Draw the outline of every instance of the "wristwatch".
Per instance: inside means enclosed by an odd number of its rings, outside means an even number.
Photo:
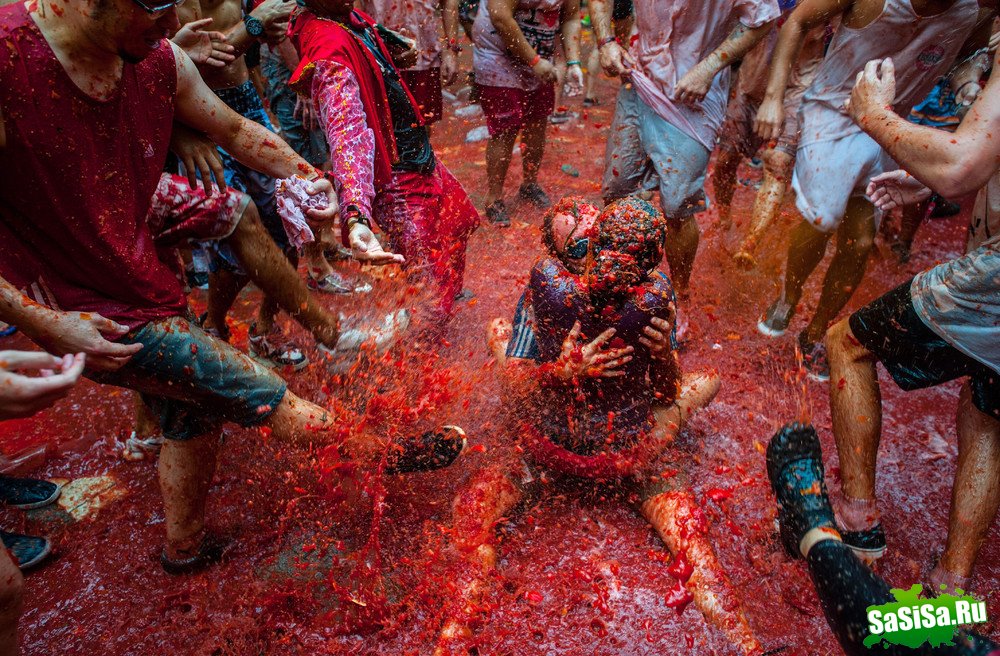
[[[248,35],[254,38],[260,38],[264,33],[264,25],[260,20],[253,16],[248,14],[243,18]]]

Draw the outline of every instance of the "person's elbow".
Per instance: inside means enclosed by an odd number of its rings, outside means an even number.
[[[960,158],[945,165],[939,172],[938,180],[929,186],[941,196],[949,199],[958,198],[977,191],[984,186],[996,171],[997,167],[995,162],[990,163],[978,161],[974,158]]]

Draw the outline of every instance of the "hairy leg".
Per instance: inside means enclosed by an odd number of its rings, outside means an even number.
[[[971,574],[982,544],[1000,506],[1000,422],[977,409],[972,401],[971,386],[967,381],[961,391],[956,419],[959,447],[957,468],[952,494],[947,543],[938,568],[966,580]]]
[[[434,655],[443,656],[453,653],[453,648],[470,636],[469,624],[476,613],[489,572],[496,567],[496,528],[524,498],[524,494],[514,481],[515,471],[498,466],[489,466],[475,474],[452,502],[454,546],[462,561],[462,570],[458,583],[458,592],[455,599],[449,600],[445,613],[445,619]]]
[[[206,330],[215,330],[225,338],[228,334],[226,319],[227,315],[240,292],[246,284],[248,280],[229,271],[221,270],[209,273],[209,285],[206,316],[203,326]]]
[[[189,558],[196,555],[205,534],[205,511],[208,491],[215,470],[220,431],[213,431],[189,440],[166,440],[161,450],[158,466],[159,481],[163,500],[167,540],[166,553],[168,557],[175,560]]]
[[[673,283],[678,292],[685,293],[688,288],[701,235],[694,215],[682,218],[667,217],[667,238],[665,248],[666,258],[669,264]]]
[[[486,146],[486,154],[488,189],[485,203],[488,207],[494,202],[503,198],[503,188],[512,157],[513,148],[517,135],[517,131],[505,131],[490,137]]]
[[[317,341],[329,347],[335,346],[339,335],[339,323],[336,314],[329,312],[311,295],[295,269],[264,228],[255,206],[250,204],[230,239],[233,250],[240,263],[260,289],[280,307],[314,335]]]
[[[861,345],[851,331],[848,320],[844,319],[834,325],[827,333],[826,340],[831,378],[830,390],[833,430],[839,458],[843,493],[847,502],[838,512],[838,519],[845,528],[852,531],[868,529],[878,521],[877,513],[874,509],[877,454],[880,441],[882,408],[874,355]]]
[[[522,134],[522,160],[523,184],[536,183],[538,173],[544,153],[546,142],[548,122],[547,117],[539,120],[525,123]]]
[[[787,184],[790,179],[794,165],[794,156],[779,150],[769,149],[763,153],[764,173],[762,184],[755,198],[750,227],[737,252],[733,258],[740,267],[748,269],[756,266],[756,261],[753,255],[761,238],[774,221],[780,211],[785,195]]]
[[[732,226],[732,201],[734,196],[738,169],[743,157],[735,148],[721,148],[716,163],[713,178],[713,183],[719,215],[719,224],[722,229],[727,230]]]
[[[864,275],[869,255],[873,246],[875,233],[874,209],[868,201],[862,198],[854,197],[849,201],[845,218],[837,233],[837,249],[824,280],[822,292],[814,315],[804,332],[804,339],[808,342],[816,342],[822,339],[830,324],[850,299]]]

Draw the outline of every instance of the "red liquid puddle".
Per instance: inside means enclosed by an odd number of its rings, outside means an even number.
[[[349,376],[333,377],[317,362],[288,378],[293,391],[330,409],[339,419],[338,440],[369,430],[381,435],[413,435],[440,423],[457,422],[467,430],[474,449],[449,470],[403,478],[382,476],[379,467],[347,467],[335,452],[318,441],[305,447],[284,446],[264,431],[229,429],[209,498],[210,526],[235,538],[229,560],[198,575],[173,579],[157,563],[164,523],[154,462],[124,463],[117,455],[131,427],[132,397],[121,390],[84,383],[66,400],[30,421],[0,424],[6,454],[46,445],[50,456],[38,475],[74,477],[112,473],[129,495],[81,524],[40,523],[6,509],[4,529],[49,532],[58,557],[28,577],[20,637],[23,653],[248,655],[253,654],[428,654],[436,642],[444,608],[463,576],[451,542],[451,503],[462,482],[483,466],[517,460],[515,421],[520,409],[507,407],[483,342],[485,325],[495,316],[510,318],[532,262],[542,255],[538,213],[519,207],[508,231],[484,225],[471,240],[465,286],[476,293],[475,303],[460,303],[440,354],[428,355],[409,342],[404,351],[358,364]],[[774,502],[767,485],[762,446],[782,423],[810,416],[822,435],[830,487],[839,488],[826,387],[806,382],[797,366],[791,337],[771,341],[755,333],[756,318],[778,291],[791,217],[781,218],[759,252],[760,269],[747,274],[734,268],[727,254],[745,232],[753,191],[737,188],[734,233],[719,235],[713,210],[699,216],[703,236],[686,311],[694,331],[680,358],[685,369],[716,368],[724,381],[715,403],[694,418],[675,444],[704,513],[689,523],[707,532],[761,642],[767,647],[792,645],[791,654],[836,653],[803,564],[785,558],[774,535]],[[551,485],[543,497],[503,526],[496,540],[498,561],[476,613],[471,641],[484,654],[733,654],[724,637],[686,604],[684,556],[672,559],[624,495],[585,485]],[[942,544],[955,458],[954,413],[957,383],[905,395],[883,377],[885,411],[878,488],[893,547],[878,569],[897,588],[917,582]],[[600,104],[581,123],[552,127],[540,181],[553,197],[574,193],[598,201],[604,145],[614,103],[612,83],[598,80]],[[849,309],[857,308],[926,266],[960,252],[968,213],[921,227],[912,263],[901,268],[881,245]],[[483,144],[464,144],[464,132],[478,125],[449,117],[433,128],[436,150],[481,206],[484,190]],[[397,280],[376,281],[376,293],[361,298],[324,299],[333,309],[374,319],[415,292]],[[986,599],[989,617],[1000,617],[1000,537],[994,525],[983,548],[973,583]],[[245,349],[246,327],[259,299],[256,293],[241,296],[231,320],[235,345]],[[792,336],[815,306],[822,270],[809,281]],[[510,197],[520,181],[516,156],[507,182]],[[582,172],[578,179],[563,175],[558,168],[567,160]],[[310,339],[283,316],[281,323],[307,345]],[[17,338],[4,341],[5,349],[25,344]]]

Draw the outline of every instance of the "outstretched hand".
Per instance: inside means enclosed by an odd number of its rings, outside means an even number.
[[[881,211],[886,212],[898,207],[915,204],[929,198],[933,191],[904,170],[896,170],[880,174],[872,178],[865,192],[875,207]]]
[[[385,251],[370,228],[362,223],[355,223],[351,228],[349,236],[349,243],[354,259],[366,263],[375,265],[402,264],[406,261],[403,255]]]
[[[581,347],[581,324],[577,320],[563,342],[560,357],[556,360],[554,371],[556,376],[565,381],[578,377],[589,377],[610,378],[619,377],[626,373],[620,369],[631,360],[634,348],[629,346],[604,350],[604,346],[614,335],[616,331],[612,328],[605,331],[592,341]]]
[[[0,351],[0,419],[27,417],[51,405],[66,395],[79,379],[84,369],[85,357],[83,353],[58,357],[40,351]],[[40,376],[29,376],[18,372],[39,370]]]
[[[207,65],[219,68],[225,67],[235,59],[235,48],[227,43],[227,36],[221,32],[203,30],[214,20],[209,17],[187,23],[181,27],[171,40],[187,54],[196,65]]]

